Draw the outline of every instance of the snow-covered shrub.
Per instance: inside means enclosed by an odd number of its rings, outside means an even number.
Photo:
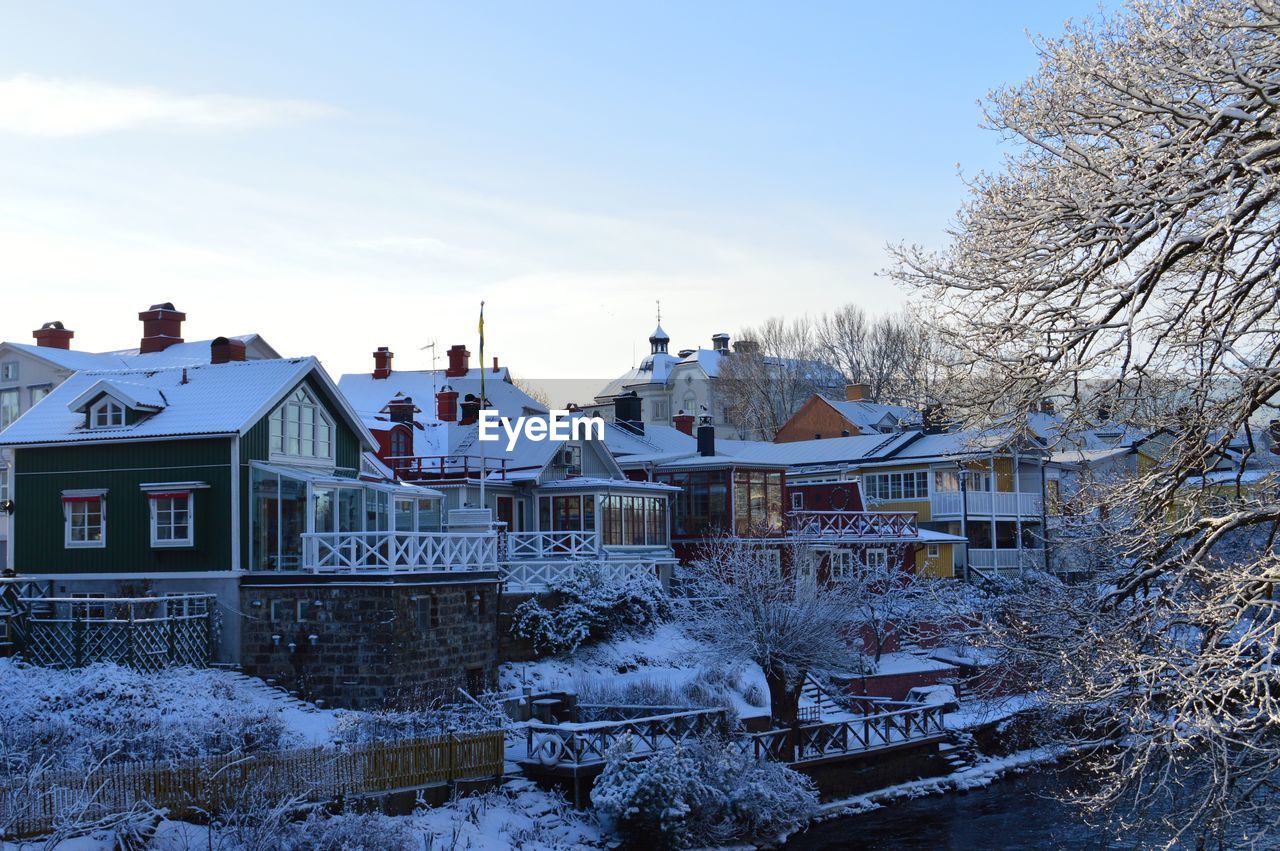
[[[439,699],[426,701],[420,706],[393,710],[369,711],[344,714],[335,725],[334,738],[352,745],[415,738],[426,738],[455,733],[475,732],[505,728],[511,720],[503,708],[502,701],[503,696],[495,693],[477,695],[475,703],[464,700],[454,703],[447,703]]]
[[[594,786],[591,798],[606,826],[628,847],[682,848],[756,839],[772,840],[793,832],[814,817],[818,801],[812,781],[782,764],[758,760],[743,753],[735,744],[718,738],[706,738],[642,760],[632,760],[624,750],[614,752]]]
[[[744,689],[742,693],[745,701],[748,705],[758,708],[764,708],[768,706],[769,702],[769,698],[767,693],[761,685],[757,683],[749,683]]]
[[[283,832],[277,847],[282,851],[387,851],[391,849],[414,849],[424,847],[423,833],[414,827],[411,818],[391,817],[376,813],[330,815],[321,813],[312,813],[306,820],[290,824]]]
[[[149,674],[105,662],[76,670],[45,669],[6,659],[0,663],[0,773],[23,770],[39,759],[56,769],[83,769],[104,761],[175,759],[230,753],[248,753],[292,747],[300,742],[288,731],[276,710],[217,671],[177,668]]]
[[[648,630],[670,617],[670,603],[658,580],[651,576],[631,577],[618,582],[606,581],[595,571],[578,570],[571,577],[553,584],[549,589],[559,602],[548,608],[536,597],[518,605],[513,614],[513,634],[532,641],[535,651],[551,653],[572,652],[585,643],[603,640],[625,630]]]

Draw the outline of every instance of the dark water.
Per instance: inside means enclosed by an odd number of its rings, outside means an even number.
[[[787,851],[811,851],[815,849],[892,849],[906,851],[917,849],[1063,849],[1117,849],[1144,848],[1158,844],[1159,836],[1133,837],[1118,842],[1102,829],[1085,823],[1079,810],[1051,797],[1078,778],[1047,767],[1040,771],[1008,778],[968,793],[952,793],[887,804],[881,809],[815,825],[786,844]]]

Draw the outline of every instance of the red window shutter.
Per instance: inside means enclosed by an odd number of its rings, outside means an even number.
[[[101,501],[101,496],[63,496],[61,500],[65,503],[96,503]]]

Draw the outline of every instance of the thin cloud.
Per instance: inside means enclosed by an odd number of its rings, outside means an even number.
[[[331,106],[311,101],[246,97],[215,94],[185,95],[152,88],[123,86],[100,82],[59,80],[26,75],[0,80],[0,133],[42,136],[77,136],[147,128],[174,129],[234,129],[287,123],[327,116],[335,112]]]

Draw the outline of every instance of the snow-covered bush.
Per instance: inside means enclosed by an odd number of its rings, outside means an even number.
[[[306,820],[288,825],[280,837],[277,847],[282,851],[387,851],[391,849],[415,849],[424,847],[423,833],[414,826],[411,818],[391,817],[376,813],[330,815],[314,812]]]
[[[502,706],[502,694],[486,693],[476,697],[476,702],[461,700],[455,703],[447,703],[439,699],[430,700],[417,707],[344,714],[337,723],[334,732],[335,739],[352,745],[415,738],[424,738],[456,733],[477,732],[504,728],[510,724],[510,718]]]
[[[230,753],[248,753],[286,748],[300,744],[272,708],[217,671],[176,668],[148,674],[106,662],[75,670],[45,669],[4,658],[0,664],[0,772],[23,771],[38,760],[55,769],[83,769],[104,761],[175,759]]]
[[[625,630],[649,630],[670,616],[670,603],[658,580],[651,576],[632,577],[618,582],[605,581],[596,571],[580,570],[569,578],[553,584],[548,590],[559,601],[548,609],[537,597],[521,603],[513,613],[513,634],[531,641],[536,651],[549,653],[572,652],[585,643],[603,640]]]
[[[801,827],[815,814],[818,800],[811,780],[781,764],[756,760],[728,741],[709,737],[642,760],[632,760],[624,749],[614,752],[594,786],[591,799],[606,826],[627,846],[670,849],[723,844],[732,840],[774,840]]]

